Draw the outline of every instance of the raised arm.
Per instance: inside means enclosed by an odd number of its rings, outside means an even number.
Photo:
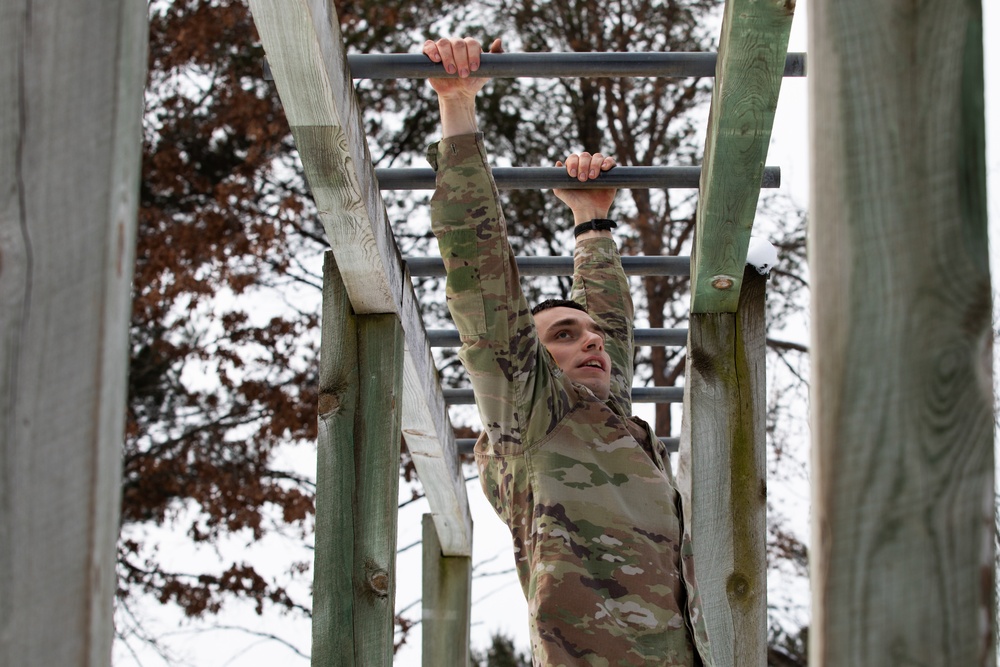
[[[471,73],[479,69],[482,50],[480,43],[472,38],[461,38],[455,39],[443,38],[436,41],[427,40],[422,47],[422,53],[434,62],[440,63],[445,71],[450,74],[457,74],[459,78],[432,78],[427,80],[438,95],[443,137],[449,137],[478,132],[478,125],[475,113],[475,98],[487,81],[487,78],[471,77]],[[495,53],[503,53],[501,39],[495,39],[488,52]]]
[[[631,388],[633,373],[633,304],[617,247],[610,230],[599,229],[585,231],[576,236],[572,298],[585,307],[593,319],[604,329],[606,336],[605,348],[612,360],[611,395],[622,407],[626,414],[631,414]],[[595,219],[606,219],[616,193],[614,188],[602,189],[572,190],[557,189],[553,192],[571,208],[577,229]],[[581,153],[568,156],[564,162],[556,162],[557,166],[565,166],[569,175],[582,181],[591,180],[615,166],[615,159],[599,154]]]
[[[528,307],[521,290],[516,265],[507,238],[506,224],[475,117],[475,94],[482,87],[483,79],[461,77],[457,79],[430,79],[432,87],[438,92],[445,138],[428,149],[428,158],[437,173],[435,192],[431,201],[432,229],[438,240],[447,273],[446,290],[448,306],[463,341],[459,355],[472,381],[479,412],[492,445],[502,451],[515,451],[527,442],[540,439],[562,414],[569,410],[568,398],[554,383]],[[450,71],[471,72],[478,64],[478,43],[469,44],[469,40],[441,40],[424,44],[424,53]],[[499,52],[499,40],[491,48]],[[547,418],[533,419],[544,412]]]

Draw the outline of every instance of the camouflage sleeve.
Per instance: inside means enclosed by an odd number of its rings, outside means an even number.
[[[606,349],[612,361],[611,396],[625,409],[625,414],[631,414],[631,389],[633,373],[633,322],[634,310],[627,280],[621,265],[621,260],[615,241],[610,238],[592,238],[577,242],[574,257],[574,269],[572,299],[582,304],[606,334]]]
[[[540,414],[535,404],[543,405],[546,399],[539,385],[549,385],[545,364],[539,364],[541,350],[530,311],[521,290],[515,261],[507,239],[506,226],[480,133],[446,138],[428,149],[428,159],[436,173],[436,189],[431,201],[432,230],[438,239],[447,274],[446,285],[447,304],[461,336],[462,346],[459,356],[471,379],[482,421],[491,443],[520,447],[526,438],[529,421]],[[554,408],[549,407],[548,419],[538,420],[531,428],[548,428],[555,420]]]

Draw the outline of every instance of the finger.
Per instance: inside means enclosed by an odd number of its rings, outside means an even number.
[[[613,157],[609,156],[605,157],[601,166],[601,171],[607,171],[618,165]]]
[[[587,180],[590,172],[591,154],[587,152],[579,153],[579,161],[577,178],[582,182]]]
[[[503,47],[501,38],[496,38],[491,44],[489,48],[489,53],[503,53]]]
[[[440,62],[441,58],[438,48],[436,43],[431,40],[426,40],[422,47],[422,51],[428,58],[434,62]]]
[[[566,157],[565,163],[567,174],[572,178],[577,178],[580,159],[577,154],[572,154]]]
[[[440,56],[440,60],[446,72],[453,74],[457,72],[454,49],[451,40],[442,38],[436,43]]]
[[[591,160],[589,166],[589,178],[596,178],[599,174],[605,158],[601,153],[596,153],[591,156]]]
[[[453,50],[455,55],[455,64],[459,78],[465,78],[469,76],[469,60],[470,56],[469,52],[470,46],[465,39],[456,41],[453,46]]]
[[[482,50],[480,43],[476,40],[471,38],[467,38],[464,40],[467,53],[467,69],[469,73],[478,70],[480,63],[480,57]]]

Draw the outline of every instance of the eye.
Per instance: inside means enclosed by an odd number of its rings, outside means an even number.
[[[567,340],[572,338],[572,334],[567,330],[561,330],[555,333],[554,339],[560,340],[559,339]]]

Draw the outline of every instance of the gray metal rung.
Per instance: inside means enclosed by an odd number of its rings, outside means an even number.
[[[471,438],[457,438],[456,442],[459,454],[464,454],[468,455],[473,453],[476,440]],[[659,440],[665,445],[668,452],[671,453],[677,452],[679,448],[679,438],[671,437],[660,437]]]
[[[690,256],[623,256],[621,260],[623,269],[628,276],[690,276]],[[570,276],[573,272],[573,258],[568,256],[522,256],[515,259],[520,276]],[[409,257],[404,259],[411,277],[446,277],[443,261],[440,257]]]
[[[633,338],[636,346],[658,346],[681,347],[686,346],[688,329],[676,328],[645,328],[633,330]],[[454,329],[428,329],[426,333],[431,347],[460,347],[461,343],[459,332]]]
[[[683,403],[683,387],[632,387],[632,401],[636,403]],[[474,394],[472,389],[443,389],[442,391],[446,405],[469,405],[474,404]]]
[[[668,167],[618,166],[601,174],[598,179],[581,182],[568,176],[564,168],[552,167],[501,167],[491,169],[498,190],[522,190],[559,188],[568,189],[597,189],[609,187],[643,189],[698,189],[700,180],[701,167]],[[374,171],[381,191],[406,190],[433,190],[435,186],[435,172],[429,168],[378,168]],[[764,167],[761,184],[761,188],[778,188],[781,184],[781,167]]]
[[[482,54],[480,68],[471,76],[495,78],[624,77],[663,77],[668,78],[715,77],[717,54],[712,52],[649,52],[645,53],[599,52],[547,52],[543,53],[524,53]],[[440,64],[434,63],[422,54],[347,54],[348,65],[353,79],[385,79],[454,77],[443,72]],[[805,75],[805,53],[787,53],[784,77],[800,77]]]

